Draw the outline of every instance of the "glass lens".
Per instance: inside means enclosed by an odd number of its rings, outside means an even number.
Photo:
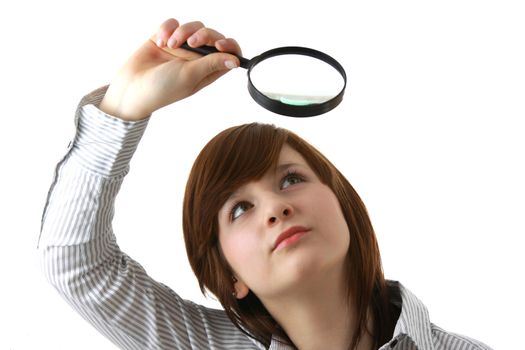
[[[260,62],[252,68],[250,76],[253,86],[267,97],[289,105],[304,106],[322,103],[332,99],[344,88],[344,79],[338,71],[329,64],[321,60],[309,56],[294,54],[283,55],[274,56]]]

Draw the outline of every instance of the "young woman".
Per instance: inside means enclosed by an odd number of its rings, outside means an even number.
[[[123,349],[427,349],[490,349],[479,341],[447,332],[430,323],[425,306],[400,283],[384,280],[377,241],[364,204],[345,177],[317,150],[292,132],[272,126],[254,123],[230,128],[217,135],[204,148],[195,162],[188,181],[184,201],[183,226],[188,257],[203,292],[207,290],[216,295],[225,310],[212,310],[182,299],[168,287],[151,279],[140,265],[118,249],[111,225],[114,201],[151,114],[162,107],[188,97],[238,65],[236,55],[241,53],[238,43],[196,21],[182,25],[170,18],[127,62],[110,86],[96,90],[81,101],[76,115],[77,133],[64,159],[59,163],[44,211],[39,248],[45,273],[49,280],[70,304],[102,333]],[[203,57],[177,47],[186,41],[192,46],[213,45],[221,52]]]

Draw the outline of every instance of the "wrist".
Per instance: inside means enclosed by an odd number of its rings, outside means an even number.
[[[113,177],[114,176],[120,176],[126,173],[131,159],[148,124],[148,119],[140,121],[132,122],[120,119],[103,112],[93,104],[87,104],[80,108],[77,121],[78,127],[74,143],[74,149],[73,156],[88,170],[103,176]],[[100,151],[102,146],[103,152]]]
[[[126,103],[126,95],[125,91],[118,91],[114,85],[110,85],[98,108],[103,112],[117,118],[128,121],[137,121],[145,119],[149,117],[151,113],[144,111],[138,106],[135,104]]]

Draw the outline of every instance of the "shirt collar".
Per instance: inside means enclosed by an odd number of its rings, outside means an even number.
[[[285,344],[278,340],[281,338],[273,334],[270,345],[271,346],[267,349],[270,350],[296,350],[296,348]]]
[[[393,337],[400,340],[405,335],[408,337],[414,342],[418,349],[433,350],[434,348],[432,340],[431,326],[428,311],[424,304],[413,294],[401,284],[399,283],[401,298],[402,302],[400,315],[395,327]]]

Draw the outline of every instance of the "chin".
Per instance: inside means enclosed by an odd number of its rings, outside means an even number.
[[[306,249],[299,251],[299,249],[287,257],[286,261],[281,265],[280,272],[281,274],[285,274],[284,279],[290,284],[300,284],[306,282],[310,279],[314,279],[318,276],[326,273],[331,267],[329,263],[323,255],[318,252],[313,252]]]

